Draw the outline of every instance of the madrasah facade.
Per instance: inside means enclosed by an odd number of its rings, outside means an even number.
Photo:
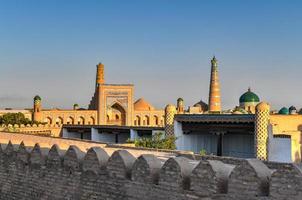
[[[164,127],[164,109],[157,109],[154,107],[143,98],[134,101],[134,85],[130,84],[109,84],[105,83],[104,73],[105,69],[103,64],[99,63],[97,67],[95,87],[95,91],[93,96],[87,109],[81,109],[76,103],[71,110],[51,109],[42,109],[42,98],[36,95],[34,98],[33,121],[43,122],[52,125],[61,125],[65,124],[76,125],[107,125],[130,126],[157,126]]]

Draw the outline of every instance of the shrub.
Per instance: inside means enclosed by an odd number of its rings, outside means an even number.
[[[152,148],[159,149],[164,149],[175,150],[176,148],[175,142],[177,138],[174,136],[163,137],[163,133],[157,133],[150,138],[144,138],[136,139],[134,142],[135,146],[138,147]]]
[[[199,154],[202,156],[208,155],[207,154],[207,153],[205,149],[201,149],[203,150],[200,150]]]

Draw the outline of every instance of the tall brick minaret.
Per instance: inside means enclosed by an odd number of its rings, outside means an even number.
[[[96,82],[96,86],[97,88],[100,84],[104,84],[105,83],[104,76],[104,65],[101,63],[100,62],[97,66]]]
[[[221,111],[221,104],[220,87],[218,73],[218,63],[215,57],[215,55],[211,61],[211,76],[210,80],[209,97],[209,112],[212,113],[220,113]]]
[[[105,83],[104,74],[104,64],[100,63],[96,65],[97,70],[96,73],[96,79],[95,92],[92,98],[88,107],[89,110],[98,110],[98,120],[99,118],[100,110],[98,102],[99,103],[100,100],[99,97],[100,92],[99,91],[101,85]]]

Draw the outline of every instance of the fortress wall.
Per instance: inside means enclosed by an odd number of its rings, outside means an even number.
[[[106,145],[105,143],[83,141],[74,139],[68,139],[52,137],[39,136],[35,135],[16,133],[12,133],[0,132],[0,143],[3,144],[7,144],[10,140],[13,144],[17,145],[23,142],[26,146],[31,147],[32,147],[37,143],[39,143],[41,147],[46,148],[51,148],[55,143],[61,149],[66,150],[70,147],[68,146],[74,145],[78,147],[80,149],[85,152],[90,148],[94,146],[103,147],[107,146]]]
[[[8,200],[13,199],[84,199],[124,199],[134,200],[149,199],[168,200],[227,199],[302,199],[302,173],[299,167],[293,164],[267,163],[257,160],[239,160],[235,165],[226,163],[221,160],[208,159],[194,160],[183,157],[171,157],[167,159],[150,154],[137,157],[125,150],[117,150],[110,156],[105,149],[98,147],[91,148],[86,152],[73,145],[66,149],[62,150],[57,145],[47,148],[37,144],[28,147],[22,143],[20,145],[9,142],[8,144],[2,144],[0,150],[0,199]]]
[[[29,134],[15,133],[0,132],[0,144],[7,144],[10,140],[13,145],[18,145],[22,142],[28,147],[33,148],[36,143],[39,143],[40,147],[45,148],[50,148],[54,145],[57,145],[61,149],[66,151],[71,145],[77,146],[81,151],[86,152],[92,147],[100,147],[106,150],[107,154],[111,155],[114,151],[122,149],[127,149],[130,153],[136,157],[138,157],[143,154],[151,153],[157,156],[162,158],[160,159],[167,159],[171,157],[175,157],[178,153],[179,154],[183,152],[171,151],[159,150],[140,148],[136,148],[112,144],[103,143],[101,142],[87,141],[78,139],[62,138],[50,137],[33,135]]]

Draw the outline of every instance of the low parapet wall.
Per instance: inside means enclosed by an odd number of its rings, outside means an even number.
[[[239,159],[234,162],[228,163],[223,159],[215,157],[205,157],[201,161],[193,160],[183,157],[171,157],[166,160],[151,154],[141,155],[137,158],[125,150],[117,150],[110,157],[104,149],[97,147],[92,147],[86,152],[81,150],[76,146],[71,146],[66,150],[61,149],[55,144],[50,149],[40,147],[39,143],[31,147],[26,147],[23,142],[19,145],[7,144],[2,144],[0,150],[0,199],[29,199],[33,200],[48,199],[107,199],[124,199],[139,200],[143,199],[154,200],[172,200],[222,199],[302,199],[302,174],[299,168],[294,164],[264,163],[258,160],[243,160]]]
[[[11,125],[13,124],[4,125],[4,124],[0,126],[0,131],[19,132],[37,135],[51,136],[54,137],[60,137],[62,128],[62,125],[58,125],[56,124],[52,125],[46,124],[38,124],[40,125],[34,124],[17,124]]]
[[[184,153],[184,152],[164,150],[149,149],[141,148],[133,148],[125,146],[112,144],[108,144],[103,142],[98,142],[78,139],[62,138],[44,136],[30,135],[32,134],[14,133],[0,132],[0,144],[6,144],[10,141],[14,145],[18,145],[22,142],[28,147],[33,148],[36,143],[39,143],[40,147],[43,148],[50,149],[53,145],[57,145],[61,150],[66,150],[72,145],[77,146],[81,151],[86,152],[92,147],[99,147],[104,149],[107,153],[110,156],[114,151],[124,149],[126,150],[136,157],[139,157],[140,155],[149,153],[159,157],[167,159],[171,157],[175,157],[177,155]]]

